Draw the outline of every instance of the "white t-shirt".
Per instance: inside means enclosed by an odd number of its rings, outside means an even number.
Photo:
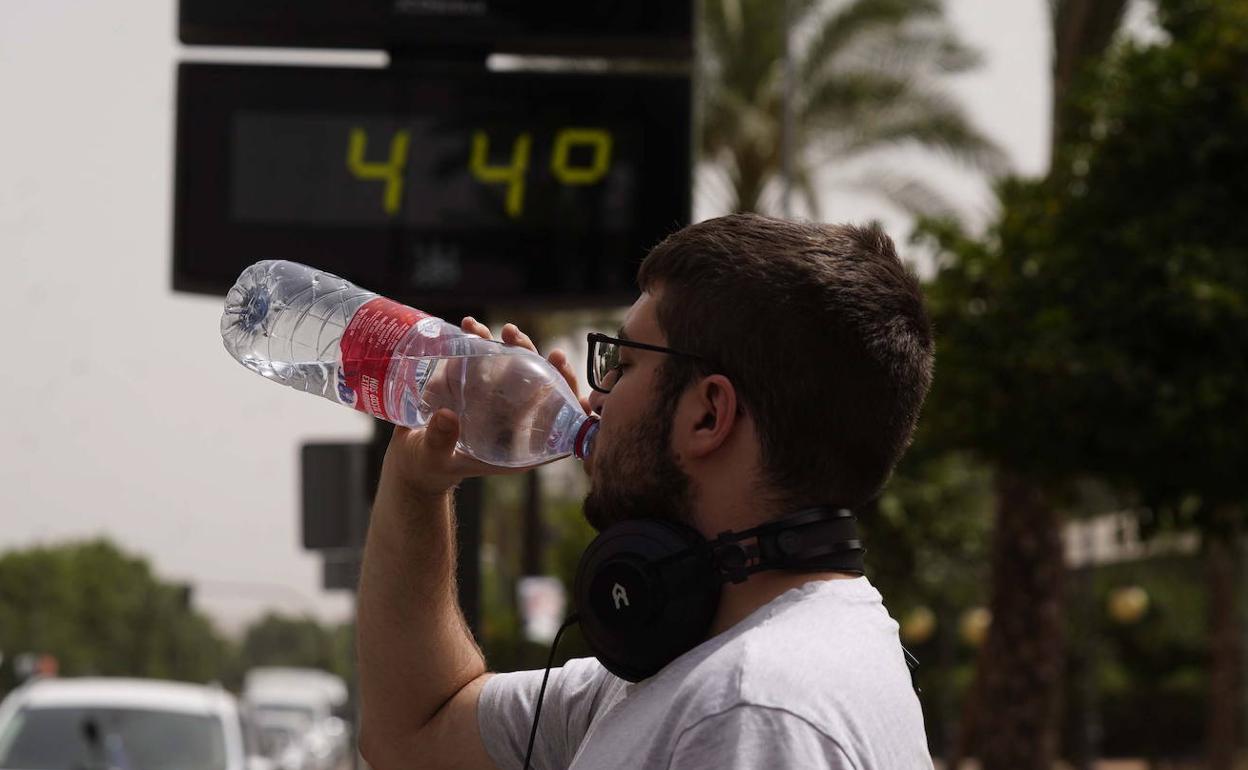
[[[593,658],[577,659],[551,671],[531,765],[536,770],[608,770],[612,768],[692,770],[731,768],[823,768],[865,770],[932,770],[921,711],[903,656],[896,622],[888,615],[878,591],[865,578],[813,581],[780,595],[725,632],[691,650],[648,679],[633,685],[612,675]],[[487,750],[500,770],[522,767],[542,670],[494,675],[483,688],[478,705],[479,728]]]

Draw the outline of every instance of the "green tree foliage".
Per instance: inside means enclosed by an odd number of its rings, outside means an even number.
[[[991,475],[987,467],[967,454],[951,452],[930,455],[924,452],[921,442],[904,460],[871,511],[861,512],[860,523],[867,547],[866,562],[871,580],[886,597],[895,615],[914,607],[927,606],[963,609],[980,603],[985,599],[986,561],[990,521],[994,502]]]
[[[927,431],[921,427],[919,438],[871,509],[859,512],[860,529],[867,547],[865,559],[868,577],[885,598],[889,611],[902,625],[903,641],[921,663],[917,676],[930,744],[937,753],[947,750],[974,666],[973,650],[960,639],[958,624],[965,611],[983,605],[987,598],[987,555],[994,500],[991,470],[968,453],[928,451]],[[928,638],[905,638],[910,629],[908,619],[920,612],[930,612],[936,625]]]
[[[932,149],[975,168],[998,170],[1004,165],[1001,153],[969,123],[959,105],[938,87],[935,76],[966,71],[977,64],[977,56],[960,42],[944,22],[941,0],[852,0],[830,3],[819,0],[788,0],[793,14],[793,182],[814,217],[820,214],[815,172],[876,150],[902,145]],[[781,173],[785,80],[785,3],[778,0],[709,0],[704,5],[701,29],[702,100],[701,141],[703,154],[728,180],[721,202],[730,210],[774,210],[775,181]],[[905,210],[928,213],[949,208],[942,195],[917,177],[878,169],[852,185],[883,196]]]
[[[1092,641],[1095,668],[1078,672],[1089,676],[1093,681],[1073,681],[1065,720],[1076,732],[1090,715],[1076,703],[1077,694],[1090,684],[1101,729],[1100,750],[1103,756],[1142,756],[1155,761],[1188,754],[1201,742],[1203,697],[1209,685],[1209,674],[1205,658],[1206,634],[1202,620],[1208,612],[1208,599],[1201,580],[1202,565],[1199,557],[1175,555],[1109,565],[1096,570],[1090,589],[1093,613],[1080,620]],[[1126,586],[1138,586],[1146,590],[1150,602],[1142,618],[1130,623],[1116,621],[1108,610],[1111,592]]]
[[[1072,477],[1092,472],[1134,495],[1146,527],[1195,526],[1206,532],[1212,593],[1232,596],[1234,571],[1223,538],[1241,528],[1248,481],[1242,471],[1248,447],[1248,258],[1248,233],[1240,214],[1248,185],[1248,90],[1241,76],[1248,66],[1248,4],[1241,0],[1162,0],[1159,17],[1170,39],[1153,45],[1125,44],[1071,94],[1071,125],[1048,178],[1038,181],[1009,180],[998,188],[1004,213],[985,239],[970,238],[954,224],[927,225],[943,254],[941,270],[930,294],[941,339],[941,370],[928,414],[951,445],[976,446],[998,463],[1060,491]],[[1234,619],[1225,602],[1213,601],[1212,664],[1228,672],[1210,679],[1224,694],[1210,706],[1210,762],[1224,768],[1234,725]]]
[[[1052,224],[1053,255],[1047,260],[1073,285],[1099,287],[1098,298],[1078,294],[1071,310],[1079,325],[1071,346],[1103,360],[1110,381],[1094,389],[1085,377],[1078,387],[1096,396],[1089,405],[1103,416],[1082,431],[1095,452],[1096,469],[1129,485],[1180,522],[1221,530],[1234,523],[1218,511],[1248,500],[1248,481],[1242,472],[1248,453],[1248,232],[1241,212],[1248,188],[1248,86],[1242,78],[1248,63],[1248,3],[1238,0],[1164,0],[1160,18],[1173,39],[1170,44],[1126,47],[1082,98],[1081,108],[1093,118],[1066,154],[1064,168],[1049,195],[1065,193]]]
[[[1051,178],[1039,182],[1011,181],[1000,187],[1004,216],[986,240],[970,239],[952,225],[929,226],[947,259],[931,295],[947,333],[941,361],[945,396],[938,411],[944,431],[984,446],[1019,467],[1064,474],[1091,470],[1139,492],[1161,518],[1147,523],[1200,523],[1224,528],[1230,521],[1212,518],[1219,506],[1242,504],[1248,494],[1243,462],[1248,450],[1248,282],[1248,229],[1243,224],[1242,205],[1248,194],[1248,90],[1241,77],[1248,63],[1248,4],[1242,1],[1166,0],[1160,16],[1173,41],[1151,46],[1126,45],[1079,96],[1077,106],[1091,117],[1060,156]]]
[[[331,672],[350,682],[354,666],[351,625],[325,625],[310,616],[296,617],[275,613],[269,613],[247,627],[238,649],[235,675],[231,677],[231,684],[239,683],[248,669],[259,666],[281,666],[315,668]]]
[[[10,552],[0,556],[0,646],[7,658],[0,672],[0,690],[15,685],[14,656],[23,652],[46,653],[57,657],[62,675],[135,676],[207,681],[218,678],[229,654],[228,647],[206,618],[187,607],[187,587],[157,580],[146,561],[126,554],[104,539]]]

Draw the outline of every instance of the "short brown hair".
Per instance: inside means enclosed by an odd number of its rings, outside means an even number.
[[[917,278],[900,262],[891,239],[876,225],[866,227],[801,223],[749,214],[736,214],[694,224],[671,235],[652,250],[638,270],[638,284],[644,290],[664,286],[656,317],[672,348],[702,355],[708,363],[675,356],[665,358],[660,394],[679,394],[695,376],[719,372],[731,380],[760,434],[763,480],[775,502],[789,510],[814,503],[858,507],[876,495],[909,444],[932,377],[933,347],[931,328]]]

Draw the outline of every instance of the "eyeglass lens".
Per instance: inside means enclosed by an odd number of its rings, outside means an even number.
[[[608,387],[605,382],[611,374],[619,365],[619,346],[612,342],[597,340],[595,354],[595,372],[597,383],[600,387]]]

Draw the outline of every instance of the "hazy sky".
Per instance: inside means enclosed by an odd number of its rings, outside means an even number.
[[[161,577],[195,582],[198,605],[231,629],[270,606],[340,620],[350,611],[345,595],[320,591],[319,558],[300,550],[298,525],[298,447],[305,440],[362,440],[370,426],[359,414],[264,382],[230,360],[217,332],[222,303],[218,298],[175,294],[169,289],[175,62],[182,58],[258,58],[228,51],[193,52],[176,43],[174,1],[15,0],[0,3],[0,254],[3,258],[10,369],[0,407],[0,550],[102,534],[152,561]],[[951,0],[949,14],[965,39],[986,55],[983,69],[952,84],[979,125],[1005,148],[1019,172],[1040,173],[1047,162],[1049,37],[1044,0]],[[984,216],[991,203],[982,184],[932,164],[935,175],[974,217]],[[850,195],[827,194],[830,219],[862,218],[882,213]],[[303,60],[377,64],[380,54],[309,54]],[[896,239],[905,240],[904,220],[884,215]],[[260,57],[291,59],[287,51]]]

